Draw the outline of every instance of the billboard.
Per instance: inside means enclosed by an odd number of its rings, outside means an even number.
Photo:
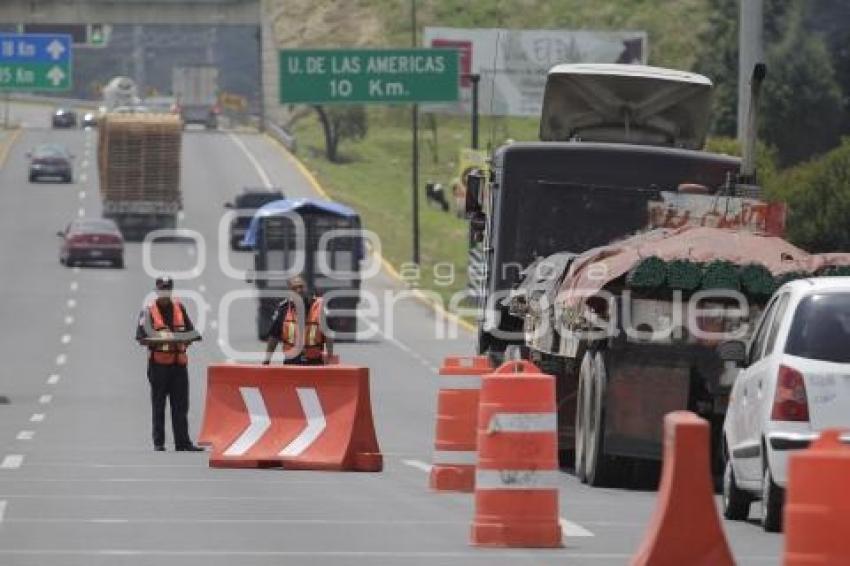
[[[459,50],[460,74],[476,73],[481,76],[479,87],[479,110],[482,115],[517,116],[540,116],[547,71],[555,65],[565,63],[614,63],[645,64],[648,57],[648,37],[645,31],[536,30],[480,29],[436,27],[426,27],[423,35],[425,47],[455,48]],[[428,105],[424,111],[467,113],[471,111],[471,81],[461,78],[461,100],[458,104],[442,105]]]

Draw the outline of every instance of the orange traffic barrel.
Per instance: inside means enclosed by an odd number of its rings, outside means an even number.
[[[444,361],[440,371],[440,388],[437,401],[437,413],[433,462],[429,478],[429,485],[433,490],[443,492],[472,492],[474,488],[477,438],[476,439],[479,395],[481,376],[492,371],[489,359],[485,356],[448,356]]]
[[[478,416],[478,462],[475,481],[475,516],[471,531],[471,544],[483,546],[545,548],[562,546],[562,533],[559,521],[555,384],[554,377],[543,373],[528,361],[505,363],[494,372],[483,377]]]
[[[850,446],[842,443],[840,430],[830,430],[822,433],[819,439],[808,449],[792,455],[790,459],[784,516],[785,534],[785,551],[784,562],[785,566],[810,565],[836,566],[850,564],[850,491],[841,488],[850,476]]]
[[[723,531],[715,503],[710,467],[710,427],[707,421],[689,411],[673,411],[664,417],[664,446],[662,476],[655,510],[646,537],[631,562],[632,566],[680,565],[699,566],[734,566],[734,561]]]

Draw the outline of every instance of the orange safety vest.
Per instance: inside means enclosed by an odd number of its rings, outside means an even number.
[[[321,298],[315,298],[307,315],[304,325],[306,330],[303,345],[303,352],[305,357],[311,360],[322,359],[325,338],[321,330],[321,323],[322,302]],[[298,343],[298,327],[297,312],[294,304],[289,302],[281,331],[281,339],[287,349],[295,348]]]
[[[151,346],[151,358],[155,363],[163,365],[174,365],[175,363],[181,366],[186,366],[188,363],[187,348],[186,344],[182,343],[176,344],[161,343]],[[160,331],[171,330],[175,332],[181,332],[185,330],[185,323],[182,310],[180,304],[176,299],[172,299],[172,324],[173,328],[169,328],[166,324],[161,313],[158,304],[154,302],[150,305],[149,310],[154,331]]]

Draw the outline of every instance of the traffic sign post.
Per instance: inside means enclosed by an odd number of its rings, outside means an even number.
[[[72,41],[70,35],[58,34],[17,34],[1,33],[0,38],[0,91],[33,91],[58,92],[70,90],[72,85]]]
[[[413,48],[399,49],[332,50],[328,49],[288,49],[280,51],[280,103],[332,104],[456,102],[459,95],[459,55],[456,49]]]

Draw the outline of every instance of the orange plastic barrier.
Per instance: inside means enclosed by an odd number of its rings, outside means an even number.
[[[664,448],[662,476],[657,505],[646,536],[636,555],[632,559],[632,566],[643,565],[660,566],[686,564],[690,566],[726,566],[735,564],[723,532],[714,499],[710,467],[710,431],[708,422],[689,411],[674,411],[666,415],[664,421]]]
[[[434,491],[451,492],[472,492],[474,488],[477,438],[477,425],[479,394],[482,375],[493,371],[487,356],[464,357],[460,356],[448,356],[444,361],[440,371],[440,389],[437,401],[437,414],[433,463],[429,478],[429,485]]]
[[[823,432],[810,448],[790,456],[788,483],[784,515],[785,533],[785,548],[784,565],[789,566],[809,565],[840,566],[850,564],[850,491],[842,487],[850,476],[850,447],[840,441],[841,430],[831,430]]]
[[[375,433],[370,402],[368,369],[344,365],[324,366],[266,366],[231,364],[216,364],[208,367],[205,441],[212,445],[209,463],[210,467],[283,467],[289,469],[380,471],[384,465]]]
[[[509,362],[482,378],[478,422],[478,463],[475,482],[475,516],[471,531],[471,543],[478,546],[549,548],[562,546],[562,534],[559,522],[557,478],[557,427],[554,377],[544,374],[530,362]]]

